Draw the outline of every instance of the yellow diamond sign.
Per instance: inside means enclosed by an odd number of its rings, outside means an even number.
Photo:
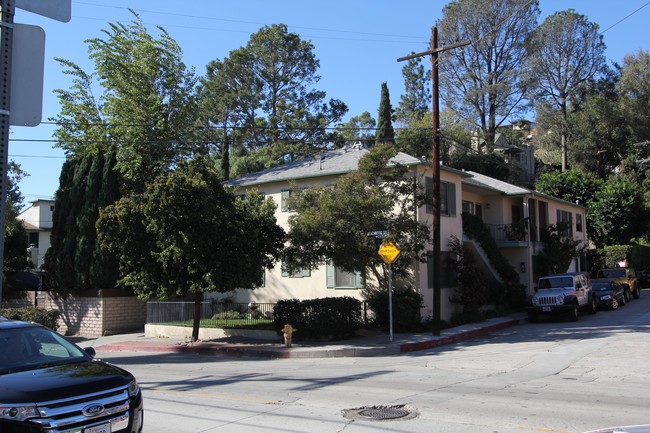
[[[401,251],[397,247],[394,243],[389,241],[384,243],[383,243],[378,251],[378,253],[384,261],[386,263],[390,265],[397,258]]]

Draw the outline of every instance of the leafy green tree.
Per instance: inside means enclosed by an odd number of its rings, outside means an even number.
[[[335,141],[338,146],[341,147],[347,144],[349,145],[358,142],[363,143],[365,147],[370,147],[374,144],[375,138],[376,121],[369,112],[365,111],[359,115],[351,117],[347,122],[337,125],[336,130],[337,137]]]
[[[595,191],[594,196],[588,207],[587,218],[589,238],[599,247],[607,245],[619,245],[629,243],[632,239],[643,235],[646,229],[646,224],[648,213],[645,207],[642,187],[638,183],[626,176],[612,176],[604,183],[602,187]]]
[[[574,169],[562,172],[558,170],[540,175],[535,185],[536,190],[542,193],[570,202],[586,206],[594,199],[594,194],[603,187],[603,181],[586,172],[579,170]]]
[[[159,34],[156,38],[148,32],[135,12],[136,19],[129,24],[109,23],[109,29],[102,31],[106,37],[87,40],[90,59],[94,61],[94,73],[88,74],[70,60],[57,59],[64,68],[64,73],[74,77],[70,90],[56,90],[62,111],[54,119],[58,124],[55,134],[58,143],[68,154],[77,157],[106,153],[110,146],[116,145],[118,170],[123,174],[129,190],[142,191],[148,180],[166,171],[180,160],[195,151],[192,133],[197,114],[196,79],[193,69],[187,69],[182,60],[182,50],[163,28],[157,27]],[[92,92],[98,87],[104,91],[98,98]]]
[[[542,24],[533,32],[527,43],[528,58],[527,63],[527,78],[531,83],[531,97],[536,101],[543,101],[559,111],[559,116],[555,116],[554,128],[560,131],[562,170],[568,170],[567,130],[568,124],[567,118],[571,99],[580,86],[593,78],[602,71],[605,64],[605,46],[597,24],[588,21],[587,17],[570,9],[554,13],[546,18]]]
[[[114,204],[103,209],[97,224],[100,245],[118,256],[122,278],[119,283],[132,288],[142,300],[154,297],[161,299],[177,296],[194,298],[195,306],[192,341],[198,340],[201,301],[205,292],[227,292],[237,289],[252,289],[262,284],[264,268],[270,269],[279,255],[285,239],[284,231],[276,224],[274,203],[270,199],[265,200],[261,194],[251,193],[244,199],[238,198],[228,191],[205,157],[181,162],[175,170],[154,180],[143,193],[124,197]]]
[[[376,143],[388,143],[395,144],[395,135],[392,123],[393,111],[390,100],[389,90],[386,82],[383,82],[381,86],[381,92],[380,103],[378,112],[378,116],[376,136]]]
[[[568,122],[569,138],[572,145],[568,152],[571,161],[577,166],[601,179],[606,179],[620,167],[621,163],[628,155],[630,140],[630,126],[625,113],[622,109],[621,98],[615,87],[617,77],[611,76],[585,88],[581,97],[582,102],[575,110],[571,110],[567,117]]]
[[[400,97],[400,101],[395,112],[395,120],[402,122],[406,122],[413,118],[420,119],[430,113],[432,99],[431,95],[430,72],[426,70],[422,64],[422,57],[413,59],[409,59],[406,64],[402,67],[402,75],[404,79],[404,92]]]
[[[632,143],[647,142],[650,138],[650,51],[641,49],[635,53],[629,54],[624,57],[621,72],[621,77],[617,89],[621,95],[621,105],[627,119],[632,135],[631,139]]]
[[[460,170],[474,171],[504,181],[508,181],[511,173],[508,165],[505,161],[502,155],[494,153],[487,155],[482,155],[470,153],[464,154],[454,154],[449,160],[447,165]]]
[[[395,134],[397,149],[413,156],[425,159],[431,159],[433,136],[432,137],[431,98],[430,74],[422,64],[422,58],[409,59],[402,69],[402,73],[404,80],[404,92],[401,96],[399,104],[395,112],[396,130]]]
[[[254,92],[255,88],[246,85],[254,79],[252,71],[246,67],[246,62],[243,58],[243,53],[231,53],[231,57],[222,61],[214,60],[207,64],[205,76],[200,78],[199,90],[200,100],[200,122],[204,123],[203,133],[210,143],[216,144],[220,161],[221,172],[224,179],[230,179],[231,169],[231,152],[242,139],[245,129],[246,113],[255,112],[257,97]],[[211,154],[209,146],[204,153]]]
[[[443,7],[443,15],[436,25],[439,31],[439,46],[470,40],[471,45],[458,49],[449,50],[440,54],[439,59],[440,89],[443,102],[461,117],[474,123],[485,141],[488,153],[492,151],[497,128],[509,118],[517,115],[525,109],[524,99],[527,82],[521,78],[522,67],[527,61],[524,42],[536,26],[539,13],[539,1],[521,0],[454,0]]]
[[[215,88],[226,88],[225,101],[218,107],[205,106],[203,116],[222,126],[229,118],[232,127],[236,119],[242,129],[237,145],[241,150],[240,157],[253,159],[255,163],[246,162],[233,166],[233,175],[245,174],[240,168],[260,168],[257,164],[263,161],[264,168],[293,160],[298,157],[318,152],[330,136],[327,127],[338,122],[347,111],[347,106],[338,99],[325,100],[326,94],[312,87],[321,79],[316,73],[320,63],[313,54],[314,46],[308,41],[301,40],[299,35],[289,32],[285,24],[264,27],[252,35],[246,46],[230,52],[228,59],[212,62],[208,67],[209,73],[202,82],[202,86],[207,90],[214,86],[210,83],[216,80]]]
[[[430,236],[428,225],[415,221],[413,211],[421,202],[421,189],[414,179],[405,178],[403,168],[393,168],[387,171],[385,167],[396,152],[393,146],[387,143],[375,145],[360,161],[358,170],[341,177],[331,186],[320,186],[305,190],[292,197],[292,207],[296,212],[289,217],[288,244],[284,252],[284,262],[289,270],[308,268],[313,269],[328,262],[348,272],[371,273],[380,287],[387,287],[387,267],[377,253],[378,246],[374,238],[368,236],[368,232],[383,230],[391,232],[385,239],[396,242],[401,250],[400,259],[393,264],[395,276],[405,276],[415,261],[424,259],[423,252]]]
[[[566,223],[560,223],[556,225],[551,225],[541,232],[541,240],[544,244],[544,248],[536,255],[536,261],[539,275],[548,275],[566,272],[574,258],[580,256],[582,251],[583,246],[580,241],[575,240],[571,237],[564,236]]]

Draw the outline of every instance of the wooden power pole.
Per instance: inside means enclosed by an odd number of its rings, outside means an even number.
[[[428,270],[433,274],[433,313],[432,334],[436,336],[440,336],[441,326],[441,291],[440,268],[441,256],[440,221],[440,179],[439,118],[438,61],[438,53],[467,45],[471,42],[462,42],[438,48],[437,28],[433,26],[431,36],[431,49],[427,51],[403,57],[397,59],[398,62],[430,55],[432,66],[432,113],[433,133],[432,146],[433,202],[433,258],[432,262],[433,269]]]

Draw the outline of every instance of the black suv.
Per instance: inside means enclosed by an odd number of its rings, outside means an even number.
[[[94,358],[94,348],[82,349],[52,330],[38,324],[11,320],[0,317],[0,433],[141,433],[143,425],[143,403],[141,391],[135,378],[125,370]]]

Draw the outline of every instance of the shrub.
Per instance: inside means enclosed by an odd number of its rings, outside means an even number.
[[[294,299],[279,301],[274,308],[274,327],[280,332],[285,324],[290,324],[299,331],[293,338],[302,339],[320,339],[339,340],[353,336],[361,323],[361,302],[355,298],[347,297],[332,297],[306,300],[301,301]]]
[[[412,289],[413,288],[394,288],[392,295],[392,305],[393,327],[394,331],[398,332],[402,332],[418,330],[422,327],[421,314],[421,309],[423,305],[423,296]],[[384,289],[368,288],[364,292],[364,296],[370,309],[374,314],[378,325],[383,329],[388,329],[390,325],[389,302],[388,290]]]
[[[233,320],[242,319],[242,313],[239,312],[235,310],[228,310],[216,314],[212,316],[213,321],[214,320]]]
[[[57,310],[44,310],[44,309],[25,307],[27,308],[7,308],[0,310],[0,315],[8,319],[38,323],[54,330],[58,329],[58,320],[60,316],[60,312]]]

